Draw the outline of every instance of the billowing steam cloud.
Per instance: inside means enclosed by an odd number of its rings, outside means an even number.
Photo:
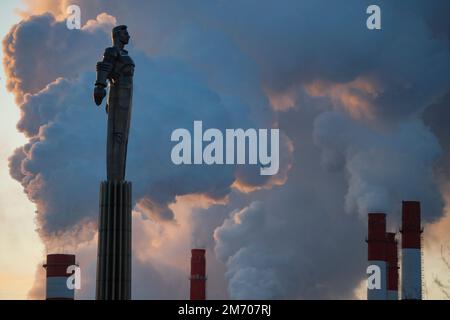
[[[323,147],[322,161],[326,167],[345,169],[348,174],[349,189],[346,198],[346,210],[351,213],[356,212],[363,216],[370,212],[399,212],[402,199],[417,199],[421,200],[425,219],[432,220],[442,214],[442,201],[433,173],[433,165],[440,154],[440,147],[434,135],[418,120],[404,121],[392,132],[383,132],[379,133],[365,126],[352,122],[350,118],[340,113],[332,112],[322,114],[316,118],[314,134],[317,143]]]
[[[190,234],[193,244],[208,248],[209,298],[223,298],[226,290],[230,298],[351,298],[364,275],[365,255],[365,230],[364,217],[369,210],[385,210],[398,220],[400,200],[407,198],[421,199],[428,222],[443,214],[439,184],[450,176],[434,169],[441,154],[449,155],[448,133],[438,114],[444,104],[440,98],[450,91],[450,36],[448,25],[449,1],[376,1],[382,9],[383,28],[380,32],[365,29],[365,10],[371,1],[347,0],[344,11],[341,2],[329,0],[268,2],[246,1],[237,5],[230,2],[135,1],[132,7],[125,1],[79,0],[59,2],[57,6],[51,1],[29,1],[30,11],[35,14],[14,27],[4,40],[5,62],[10,89],[16,94],[22,113],[18,127],[29,139],[29,143],[17,149],[10,161],[11,175],[23,185],[28,196],[37,205],[40,233],[49,246],[93,239],[97,212],[98,182],[103,179],[105,122],[105,111],[93,109],[91,98],[93,67],[109,37],[105,31],[116,22],[129,24],[136,64],[136,95],[130,144],[128,179],[134,183],[136,205],[135,223],[152,225],[137,233],[148,235],[136,238],[139,255],[135,275],[140,281],[151,274],[155,286],[135,291],[141,297],[171,296],[182,297],[174,284],[186,270],[172,270],[173,280],[163,277],[158,268],[186,248],[186,233]],[[198,118],[212,128],[277,126],[284,132],[280,176],[262,179],[253,168],[217,167],[176,167],[171,165],[169,137],[174,128],[191,126]],[[61,20],[69,3],[81,5],[83,21],[91,19],[81,31],[68,31]],[[195,195],[196,201],[185,210],[179,202],[182,195]],[[152,243],[148,260],[142,257],[146,242]],[[85,255],[87,265],[95,262],[93,250]],[[163,245],[166,255],[155,253]]]
[[[64,22],[57,22],[51,14],[45,14],[41,16],[34,16],[14,26],[3,40],[3,47],[5,54],[4,63],[7,76],[7,87],[16,94],[16,100],[21,103],[25,95],[37,93],[59,77],[73,78],[83,72],[91,69],[91,65],[98,59],[98,49],[91,43],[96,43],[102,46],[107,46],[109,42],[104,32],[116,24],[115,18],[106,14],[98,16],[96,20],[90,20],[83,29],[69,32]],[[32,134],[24,129],[26,134]]]
[[[168,207],[169,203],[174,202],[177,195],[200,193],[219,199],[227,195],[235,179],[234,168],[230,166],[177,166],[171,163],[170,154],[172,143],[169,136],[175,128],[191,128],[194,120],[201,119],[209,127],[220,128],[259,127],[247,115],[249,111],[246,104],[233,96],[222,96],[208,88],[198,73],[172,59],[151,59],[143,55],[136,54],[135,59],[138,69],[135,79],[136,87],[134,116],[129,149],[128,177],[134,184],[135,196],[140,212],[158,219],[168,220],[173,219],[173,213]],[[17,150],[10,163],[12,176],[21,181],[30,199],[37,204],[38,218],[43,236],[70,229],[75,225],[96,218],[97,183],[103,178],[106,115],[103,111],[92,106],[91,93],[94,76],[92,72],[86,72],[74,79],[58,78],[38,92],[26,95],[21,108],[23,115],[18,125],[18,129],[30,136],[30,143]],[[64,22],[54,22],[50,16],[35,17],[11,31],[20,35],[23,28],[51,30],[50,38],[40,35],[48,51],[58,38],[54,33],[71,33],[62,26]],[[19,66],[25,59],[29,65],[24,69],[38,79],[40,72],[33,69],[36,64],[46,64],[27,52],[22,52],[15,42],[7,45],[14,49],[14,56],[8,55]],[[77,68],[77,63],[69,66],[60,65],[56,70],[61,74],[77,74],[71,68]],[[59,59],[63,61],[76,54],[69,52],[73,49],[66,42],[67,53],[61,49]],[[18,82],[23,87],[15,93],[19,94],[28,87],[26,82]],[[91,33],[90,29],[82,32],[85,39]],[[258,178],[257,184],[264,184],[266,179]],[[95,44],[95,36],[88,40]],[[83,62],[81,69],[87,68]],[[256,172],[258,168],[249,168]],[[247,179],[246,184],[253,183]]]

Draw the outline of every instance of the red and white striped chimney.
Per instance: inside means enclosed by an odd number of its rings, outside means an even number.
[[[418,300],[422,300],[422,288],[421,243],[421,235],[422,231],[421,226],[421,210],[419,201],[403,201],[402,206],[402,230],[401,228],[402,237],[402,299]]]
[[[386,248],[386,214],[382,213],[369,213],[368,218],[368,236],[367,240],[368,246],[368,269],[371,273],[368,275],[367,300],[386,300],[387,296],[387,271]],[[379,275],[378,282],[379,286],[371,288],[370,283],[374,275]]]
[[[72,265],[76,265],[75,259],[75,255],[67,254],[47,254],[47,263],[43,266],[46,270],[46,300],[74,300],[74,290],[68,288],[67,283],[67,279],[72,275],[67,273],[67,268]]]
[[[395,238],[396,234],[388,231],[387,236],[387,300],[398,300],[398,250],[397,241]]]
[[[206,300],[206,268],[205,249],[192,249],[191,252],[192,255],[191,260],[190,293],[190,300]]]

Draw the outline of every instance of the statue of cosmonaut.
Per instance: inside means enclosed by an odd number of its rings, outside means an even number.
[[[113,47],[106,48],[102,61],[98,62],[96,67],[97,75],[94,92],[94,101],[99,107],[108,92],[106,90],[109,82],[109,93],[107,101],[106,110],[108,117],[107,140],[107,177],[108,181],[123,181],[125,178],[127,147],[130,125],[132,106],[134,63],[124,48],[129,42],[130,37],[126,25],[121,25],[113,28],[112,33],[112,37]]]

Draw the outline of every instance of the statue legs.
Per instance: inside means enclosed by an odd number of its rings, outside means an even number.
[[[107,153],[107,179],[110,181],[123,181],[125,178],[125,173],[127,149],[128,138],[130,125],[132,100],[132,88],[124,86],[111,86],[109,95],[108,110],[108,130]]]

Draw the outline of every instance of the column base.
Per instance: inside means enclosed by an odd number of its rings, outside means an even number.
[[[131,182],[123,181],[103,181],[100,185],[100,212],[98,230],[97,278],[96,289],[96,300],[131,300],[131,226],[132,222],[131,218],[132,188]]]

